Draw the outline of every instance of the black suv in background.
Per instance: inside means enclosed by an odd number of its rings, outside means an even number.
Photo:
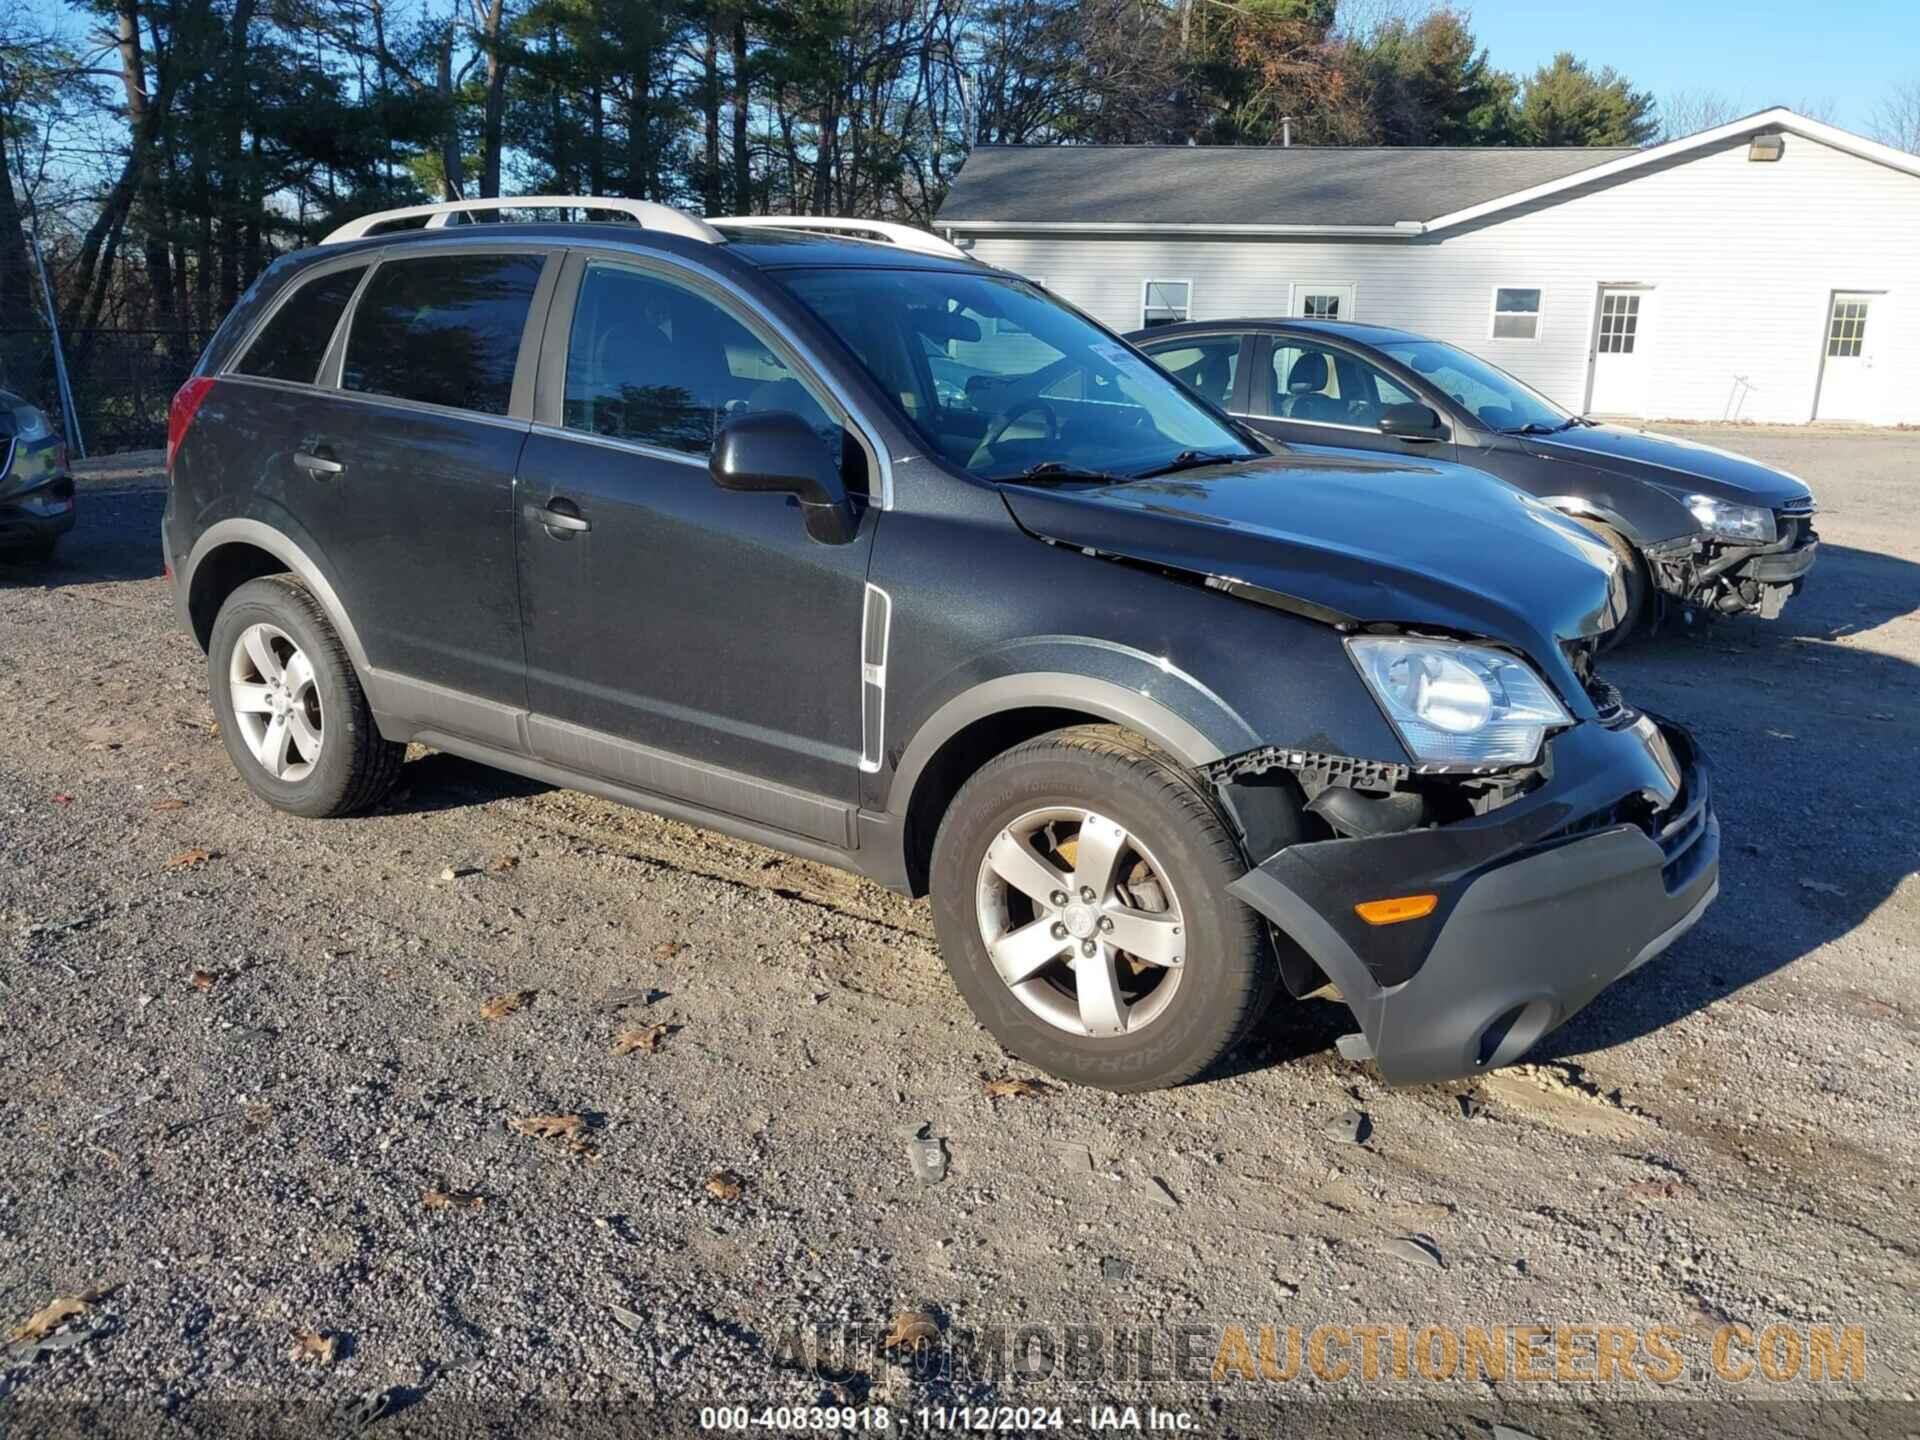
[[[1592,649],[1620,614],[1619,569],[1587,533],[1506,485],[1426,457],[1281,454],[1072,308],[929,237],[884,231],[867,240],[692,218],[642,202],[592,201],[639,224],[448,224],[465,212],[567,202],[528,200],[432,207],[368,220],[271,268],[220,329],[171,414],[165,543],[183,619],[208,653],[211,696],[232,761],[262,798],[299,816],[340,816],[380,800],[409,740],[723,830],[932,898],[942,949],[959,989],[1006,1048],[1066,1078],[1120,1090],[1179,1083],[1210,1066],[1284,986],[1298,996],[1333,980],[1360,1026],[1341,1048],[1408,1082],[1500,1065],[1694,923],[1717,892],[1718,836],[1703,766],[1684,730],[1635,711],[1592,672]],[[380,234],[388,219],[424,216],[429,229]]]
[[[1128,337],[1177,378],[1254,427],[1289,444],[1363,449],[1455,460],[1502,478],[1585,524],[1622,560],[1629,601],[1615,643],[1671,611],[1683,618],[1753,613],[1772,620],[1804,583],[1817,555],[1813,494],[1802,480],[1714,446],[1575,416],[1484,359],[1446,343],[1380,325],[1282,319],[1191,322],[1139,332]]]

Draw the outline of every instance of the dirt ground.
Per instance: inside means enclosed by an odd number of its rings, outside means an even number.
[[[1280,1006],[1225,1076],[1169,1093],[1124,1098],[1066,1088],[988,1099],[982,1079],[1024,1074],[977,1029],[941,967],[926,909],[829,870],[434,754],[415,754],[398,794],[367,818],[311,823],[269,811],[237,779],[213,730],[202,656],[175,623],[155,538],[163,497],[151,472],[105,467],[84,484],[81,526],[48,570],[0,569],[0,1341],[57,1297],[95,1297],[46,1339],[0,1351],[0,1416],[79,1401],[132,1403],[159,1423],[224,1399],[424,1433],[441,1417],[521,1415],[532,1401],[731,1403],[1054,1403],[1157,1398],[1228,1429],[1248,1392],[1335,1403],[1348,1434],[1391,1414],[1393,1434],[1481,1434],[1501,1420],[1540,1435],[1662,1428],[1681,1401],[1913,1400],[1920,1389],[1920,1000],[1920,523],[1920,435],[1690,430],[1794,470],[1817,489],[1825,547],[1809,588],[1775,624],[1739,621],[1641,643],[1605,667],[1633,702],[1692,724],[1714,763],[1725,838],[1723,896],[1696,930],[1513,1068],[1477,1083],[1393,1091],[1331,1049],[1346,1013],[1326,1000]],[[1383,1377],[1302,1375],[1282,1384],[1114,1378],[1072,1385],[1057,1372],[961,1381],[789,1341],[800,1326],[877,1339],[904,1308],[947,1337],[997,1326],[1126,1331],[1164,1358],[1190,1326],[1209,1370],[1225,1327],[1671,1326],[1686,1365],[1672,1381]],[[1731,1379],[1712,1351],[1727,1326],[1864,1328],[1861,1379]],[[907,1140],[926,1125],[951,1157],[943,1183],[913,1178]],[[519,1135],[509,1120],[582,1115],[580,1143]],[[618,1034],[662,1025],[655,1048],[611,1053]],[[530,1002],[490,1021],[482,1003],[521,990]],[[1349,1108],[1367,1115],[1364,1144],[1336,1136]],[[1395,1241],[1429,1239],[1437,1266]]]

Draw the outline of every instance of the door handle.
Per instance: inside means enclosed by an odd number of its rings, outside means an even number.
[[[556,500],[545,506],[529,504],[523,509],[527,517],[540,523],[557,536],[560,532],[575,533],[585,532],[591,530],[591,522],[577,513],[577,507],[564,500]],[[554,508],[565,505],[566,509]]]
[[[345,468],[343,463],[326,454],[306,451],[294,451],[292,458],[295,465],[316,477],[325,478],[340,474]]]

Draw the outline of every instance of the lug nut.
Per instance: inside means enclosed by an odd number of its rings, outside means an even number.
[[[1080,889],[1080,897],[1084,902],[1091,903],[1095,901],[1097,897],[1095,891],[1091,887],[1083,886]]]
[[[1051,932],[1052,938],[1059,940],[1065,940],[1068,936],[1068,932],[1066,927],[1063,923],[1055,922],[1051,927]]]
[[[1051,894],[1050,899],[1051,904],[1056,908],[1063,907],[1068,903],[1069,897],[1064,891],[1056,891]]]
[[[1083,956],[1091,958],[1095,955],[1097,947],[1092,940],[1087,940],[1082,942],[1081,949]]]
[[[1104,932],[1112,932],[1114,928],[1114,922],[1112,918],[1108,916],[1102,916],[1099,921],[1099,928]]]

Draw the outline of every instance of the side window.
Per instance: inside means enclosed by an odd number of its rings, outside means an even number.
[[[355,310],[342,373],[343,389],[500,415],[507,413],[523,331],[544,258],[536,254],[479,254],[390,259],[380,264]]]
[[[240,374],[309,384],[313,383],[338,323],[368,267],[363,265],[330,272],[300,286],[283,302],[235,368]]]
[[[1416,397],[1373,365],[1347,352],[1276,339],[1272,352],[1268,413],[1275,417],[1314,423],[1373,427],[1385,406],[1414,402]]]
[[[1241,347],[1241,336],[1233,335],[1172,342],[1144,347],[1157,364],[1204,398],[1223,408],[1230,408]]]
[[[567,428],[701,456],[708,454],[717,427],[731,413],[778,411],[797,413],[838,450],[844,438],[840,423],[772,347],[714,301],[665,279],[626,266],[590,263],[582,279],[570,332],[562,419]]]

